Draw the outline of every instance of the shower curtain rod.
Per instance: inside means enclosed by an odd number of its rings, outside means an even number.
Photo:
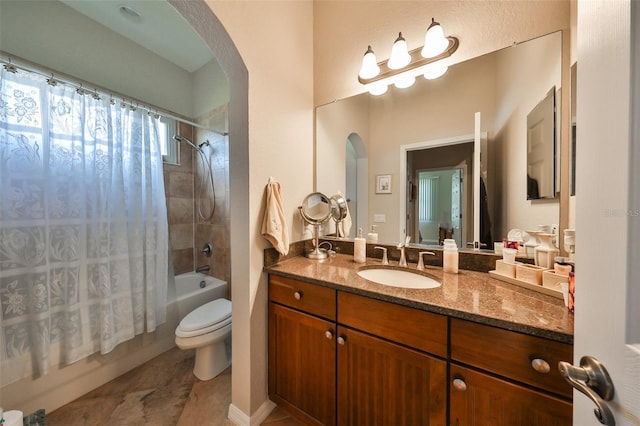
[[[7,71],[14,72],[18,69],[39,74],[53,81],[67,84],[77,89],[84,90],[89,94],[98,95],[108,97],[114,101],[120,101],[129,106],[142,109],[149,113],[179,121],[183,123],[215,133],[223,136],[227,136],[229,132],[221,132],[204,126],[189,120],[182,116],[167,110],[139,100],[102,87],[90,82],[85,81],[55,70],[51,69],[0,50],[0,60]]]

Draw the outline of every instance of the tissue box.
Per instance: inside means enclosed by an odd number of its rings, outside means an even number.
[[[543,267],[525,264],[516,264],[516,278],[517,280],[529,283],[529,284],[542,285],[542,272],[547,269]]]
[[[516,272],[516,264],[512,264],[506,263],[502,260],[496,260],[496,273],[511,278],[515,278]]]
[[[543,272],[543,286],[554,290],[561,291],[561,283],[568,283],[569,277],[568,275],[557,274],[554,270],[547,270]]]

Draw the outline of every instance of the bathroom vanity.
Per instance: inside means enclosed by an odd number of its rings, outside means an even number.
[[[560,376],[557,367],[559,360],[573,360],[573,317],[558,299],[500,282],[483,273],[463,270],[458,274],[444,274],[441,268],[428,267],[426,271],[442,282],[441,287],[430,289],[406,289],[377,284],[359,277],[351,256],[336,255],[320,263],[303,257],[297,257],[266,268],[269,275],[269,394],[271,399],[293,415],[310,424],[522,425],[527,424],[570,425],[572,421],[572,389]],[[367,259],[367,265],[379,263],[377,259]]]

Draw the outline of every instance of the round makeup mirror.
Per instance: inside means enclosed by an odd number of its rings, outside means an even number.
[[[328,220],[332,213],[331,202],[329,198],[323,194],[318,192],[314,192],[306,196],[300,208],[300,212],[304,220],[313,225],[320,225]]]
[[[337,194],[331,197],[331,205],[332,203],[331,211],[331,215],[334,221],[338,223],[346,217],[347,213],[347,203],[345,199],[342,195]]]
[[[331,216],[336,223],[336,233],[338,237],[345,237],[346,235],[343,225],[343,221],[346,217],[348,213],[348,208],[346,199],[340,194],[337,194],[331,197]]]
[[[308,257],[314,259],[324,259],[328,257],[326,250],[319,248],[319,226],[329,220],[332,215],[332,204],[330,199],[325,195],[316,191],[306,196],[299,208],[299,211],[303,219],[308,223],[314,226],[314,235],[313,239],[314,249],[304,254]]]

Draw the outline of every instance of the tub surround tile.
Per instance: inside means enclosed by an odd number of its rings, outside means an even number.
[[[184,224],[193,224],[194,220],[194,211],[193,200],[186,198],[170,197],[167,199],[168,209],[168,221],[169,225]]]
[[[174,270],[175,275],[194,271],[194,251],[191,247],[187,249],[177,250],[172,251]]]
[[[355,263],[352,255],[338,254],[322,261],[312,260],[302,256],[290,258],[265,268],[266,272],[309,282],[396,303],[415,308],[478,322],[566,343],[573,343],[573,316],[564,305],[562,300],[496,280],[486,273],[461,269],[459,274],[445,274],[440,266],[428,266],[426,272],[442,282],[440,287],[433,289],[407,289],[380,285],[364,279],[357,275],[357,269],[364,265]],[[379,265],[380,260],[368,258],[366,265]],[[415,262],[409,266],[415,268]]]
[[[176,197],[193,199],[194,197],[193,174],[189,172],[175,172],[170,174],[169,181],[169,197]]]
[[[193,248],[193,236],[194,228],[193,224],[175,224],[169,226],[169,230],[171,237],[172,250],[177,250],[189,248]]]

